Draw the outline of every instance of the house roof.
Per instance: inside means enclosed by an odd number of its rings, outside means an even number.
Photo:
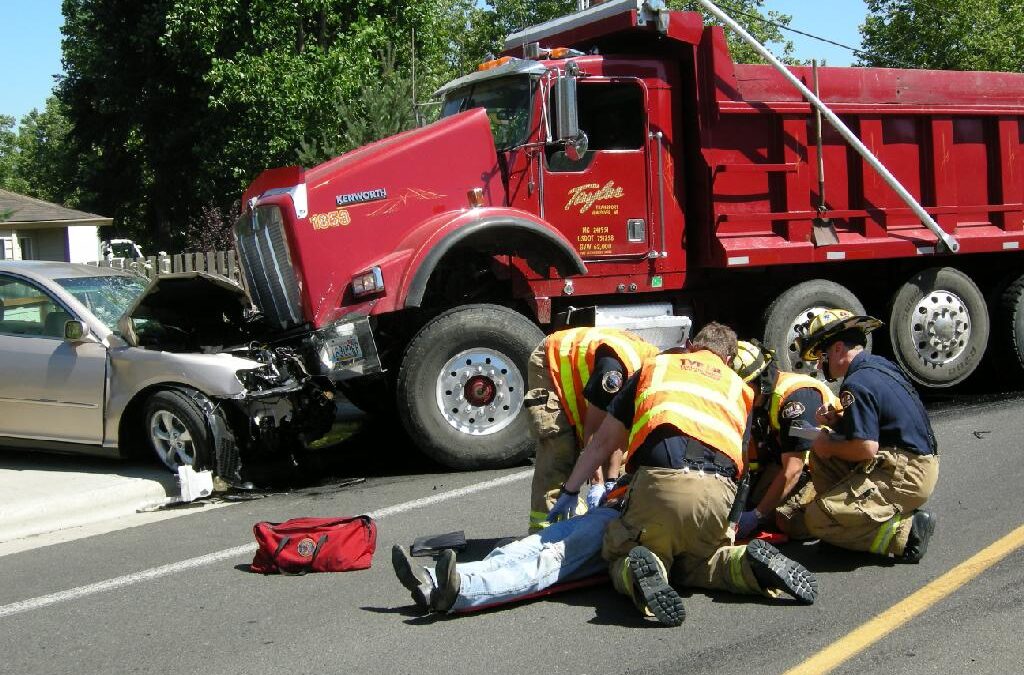
[[[0,226],[6,226],[15,229],[28,229],[49,226],[93,225],[98,226],[110,225],[113,219],[65,207],[8,191],[0,188]]]

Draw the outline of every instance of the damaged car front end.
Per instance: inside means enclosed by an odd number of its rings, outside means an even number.
[[[111,351],[112,391],[125,392],[124,412],[136,401],[135,417],[139,416],[138,393],[157,387],[166,390],[159,397],[150,396],[141,408],[142,426],[152,450],[172,470],[184,463],[211,470],[230,486],[245,484],[240,466],[248,460],[295,453],[325,434],[333,425],[335,405],[332,386],[326,378],[309,374],[296,350],[285,346],[270,346],[258,340],[262,330],[249,311],[249,301],[240,287],[223,278],[197,272],[159,277],[117,323],[118,333],[128,348]],[[112,401],[112,414],[116,415],[122,401]]]

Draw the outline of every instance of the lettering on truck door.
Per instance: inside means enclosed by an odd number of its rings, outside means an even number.
[[[648,201],[645,90],[637,80],[598,81],[582,80],[578,87],[579,127],[588,135],[588,150],[578,162],[570,161],[561,145],[549,146],[545,154],[544,199],[546,219],[564,233],[584,259],[625,256],[642,256],[650,250],[650,210]]]

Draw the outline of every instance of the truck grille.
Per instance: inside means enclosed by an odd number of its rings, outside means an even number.
[[[302,320],[300,294],[283,227],[283,219],[279,208],[275,206],[256,207],[251,214],[243,215],[236,223],[235,232],[238,249],[246,281],[254,302],[266,318],[281,328],[286,328],[299,324]]]

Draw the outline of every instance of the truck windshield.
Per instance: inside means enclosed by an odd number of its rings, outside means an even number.
[[[526,142],[529,129],[531,79],[526,76],[516,76],[484,81],[451,92],[444,100],[441,117],[446,117],[475,108],[482,107],[486,109],[497,150],[503,150],[511,148]]]

